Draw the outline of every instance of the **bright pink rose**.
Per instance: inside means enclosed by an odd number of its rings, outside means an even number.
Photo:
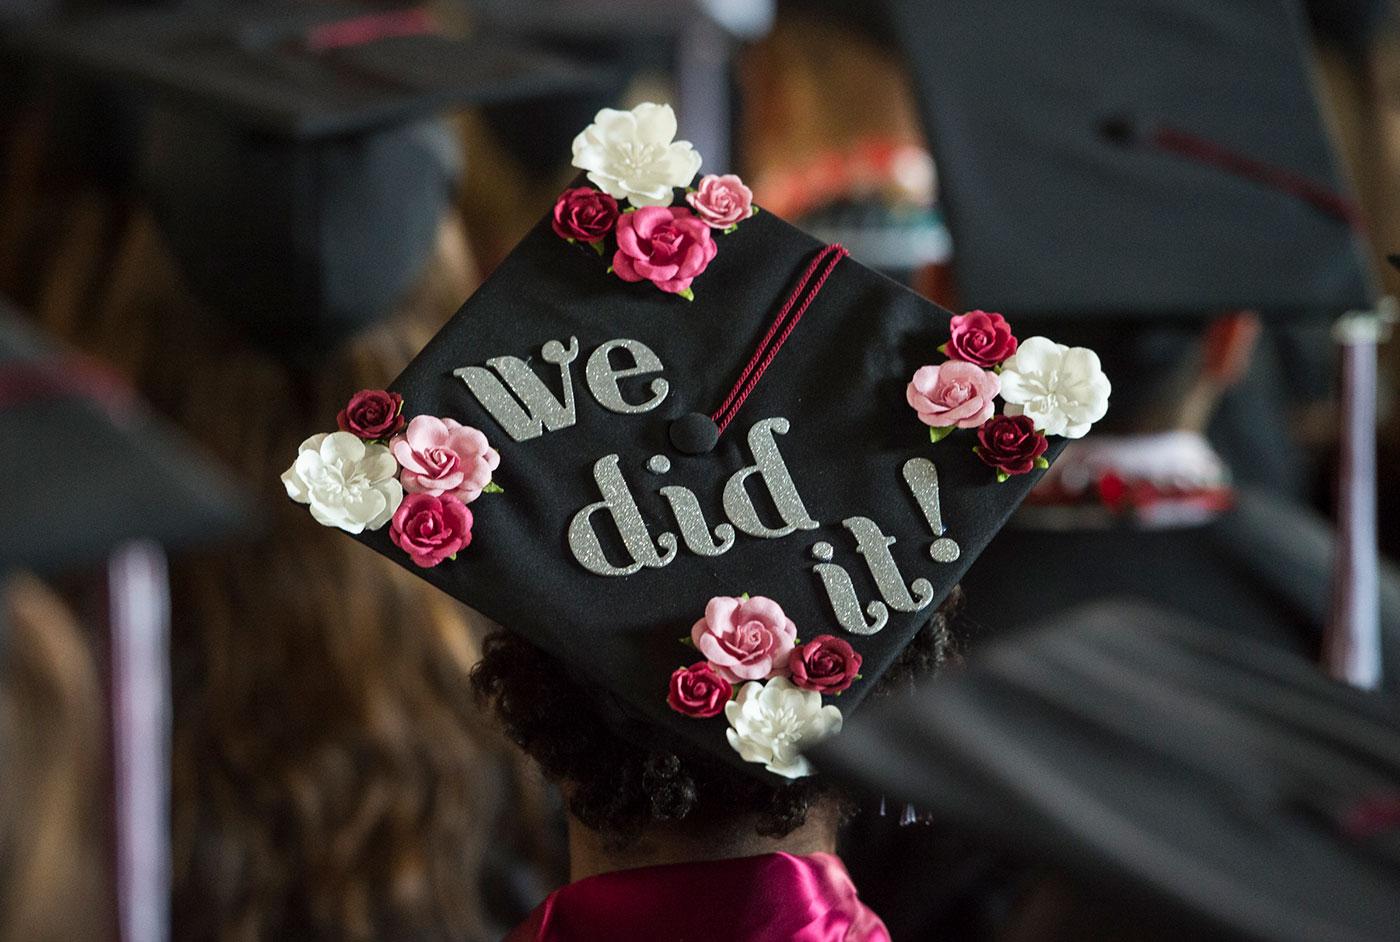
[[[400,394],[383,390],[361,390],[353,395],[345,408],[340,411],[337,417],[338,428],[342,431],[349,432],[365,440],[386,439],[403,429],[405,422],[402,413],[403,398]]]
[[[1000,380],[996,374],[970,363],[959,361],[950,361],[936,366],[924,366],[917,370],[906,390],[907,401],[917,412],[922,423],[937,428],[976,428],[993,415],[994,399],[1000,390]]]
[[[402,469],[400,480],[406,493],[422,493],[436,496],[450,494],[465,503],[475,500],[491,480],[492,471],[499,465],[499,454],[490,447],[484,433],[452,420],[423,415],[410,421],[405,432],[395,437],[388,446]]]
[[[664,291],[677,294],[688,292],[693,279],[705,270],[717,251],[709,226],[685,209],[677,207],[645,207],[622,216],[617,226],[618,249],[613,260],[613,269],[618,276],[629,283],[648,280]]]
[[[863,658],[846,641],[831,635],[821,635],[794,649],[789,657],[790,679],[795,686],[825,694],[836,694],[849,688],[859,672]]]
[[[565,190],[555,203],[551,222],[555,233],[562,238],[591,243],[601,240],[613,231],[620,215],[618,203],[612,196],[590,187],[578,187]]]
[[[990,313],[977,310],[952,317],[950,323],[951,337],[944,350],[950,358],[975,364],[982,367],[989,368],[1001,363],[1016,352],[1018,343],[1004,317],[998,313]]]
[[[706,662],[699,662],[688,667],[678,668],[671,676],[667,701],[672,709],[687,716],[705,718],[719,714],[733,694],[733,685]]]
[[[730,228],[752,215],[752,192],[737,175],[716,175],[710,174],[701,179],[695,192],[687,194],[686,199],[698,216],[712,228],[723,230]]]
[[[434,567],[470,544],[473,515],[461,500],[449,494],[438,496],[420,493],[406,495],[391,520],[390,536],[393,543],[408,554],[415,565],[422,567]]]
[[[788,658],[796,639],[796,628],[777,603],[765,597],[756,596],[751,598],[715,597],[708,602],[704,617],[692,627],[691,640],[720,675],[732,683],[787,675]]]

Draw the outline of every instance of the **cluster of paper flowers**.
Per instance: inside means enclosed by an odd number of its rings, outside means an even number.
[[[858,679],[862,657],[844,640],[827,634],[803,644],[798,641],[796,627],[775,601],[761,596],[713,597],[687,639],[707,660],[675,670],[670,679],[668,703],[673,710],[691,717],[706,718],[724,713],[729,725],[727,741],[745,761],[763,764],[768,771],[792,779],[812,774],[812,768],[803,755],[804,750],[842,729],[842,713],[833,705],[823,705],[822,695],[838,695]]]
[[[906,389],[907,402],[930,429],[930,439],[936,443],[958,429],[977,429],[978,443],[974,450],[996,473],[999,481],[1046,466],[1047,434],[1074,439],[1084,436],[1093,424],[1106,414],[1111,387],[1096,353],[1086,348],[1071,348],[1039,336],[1018,342],[1002,314],[974,311],[950,319],[950,340],[938,349],[950,359],[942,364],[919,367]],[[999,395],[1005,403],[1002,415],[995,414],[995,401]]]
[[[571,243],[587,245],[601,256],[607,255],[607,241],[612,238],[611,272],[627,282],[649,281],[662,290],[693,301],[692,281],[708,267],[718,251],[712,230],[729,233],[755,212],[750,189],[735,175],[706,175],[685,195],[686,206],[674,206],[677,187],[688,187],[701,165],[701,157],[688,142],[674,140],[678,126],[671,106],[645,103],[629,111],[603,109],[573,143],[573,165],[587,172],[587,177],[596,187],[569,188],[556,200],[551,223],[556,234]],[[619,199],[631,204],[622,210]]]
[[[473,517],[467,506],[482,494],[501,491],[491,480],[500,459],[481,431],[449,419],[421,415],[409,421],[403,417],[403,398],[397,393],[381,390],[363,390],[355,394],[337,417],[338,431],[314,435],[302,442],[295,462],[281,477],[289,498],[308,506],[316,522],[355,534],[389,525],[391,540],[420,567],[433,567],[454,556],[471,542]]]

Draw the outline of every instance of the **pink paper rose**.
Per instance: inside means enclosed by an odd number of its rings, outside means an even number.
[[[795,686],[825,694],[836,694],[849,688],[859,672],[862,658],[847,641],[831,635],[821,635],[794,649],[789,658],[790,678]]]
[[[629,283],[648,280],[665,292],[689,295],[691,281],[705,270],[717,251],[709,226],[685,209],[678,207],[645,207],[621,216],[616,232],[618,248],[613,260],[613,269],[618,276]]]
[[[690,628],[690,640],[724,679],[736,683],[746,680],[765,680],[769,677],[787,676],[788,658],[797,639],[797,627],[774,600],[756,594],[752,599],[737,599],[719,595],[712,599],[704,609],[704,616]]]
[[[946,355],[953,359],[964,361],[983,367],[989,368],[1001,363],[1016,352],[1018,343],[1002,314],[976,310],[952,317],[950,323],[950,339],[945,348]]]
[[[338,413],[337,424],[341,431],[349,432],[362,439],[371,440],[388,438],[404,428],[405,421],[402,415],[403,397],[398,393],[382,390],[361,390],[353,395],[345,408]]]
[[[667,701],[671,709],[688,716],[704,719],[721,713],[734,692],[731,682],[723,677],[707,662],[699,662],[688,667],[678,668],[671,676]]]
[[[551,223],[555,233],[562,238],[591,243],[599,241],[612,232],[620,215],[618,203],[612,196],[590,187],[579,187],[564,190],[554,206]]]
[[[438,495],[450,494],[467,504],[476,499],[491,480],[492,471],[499,465],[499,455],[489,444],[483,432],[452,420],[423,415],[410,421],[405,432],[390,441],[390,450],[402,469],[400,479],[405,492]]]
[[[691,640],[719,674],[732,683],[787,675],[789,655],[796,641],[796,628],[777,603],[765,597],[757,596],[751,598],[715,597],[707,604],[705,616],[692,627]]]
[[[909,405],[915,409],[923,423],[933,428],[976,428],[988,420],[994,412],[994,399],[1000,391],[1000,381],[996,374],[970,363],[959,361],[949,361],[936,366],[924,366],[917,370],[907,387],[906,396]]]
[[[695,192],[687,194],[686,199],[699,217],[712,228],[723,230],[731,228],[753,214],[753,193],[736,174],[716,175],[710,174],[701,179]]]
[[[470,544],[473,515],[461,500],[449,494],[438,496],[421,493],[407,495],[392,518],[390,532],[392,542],[408,554],[415,565],[426,568],[436,566]]]

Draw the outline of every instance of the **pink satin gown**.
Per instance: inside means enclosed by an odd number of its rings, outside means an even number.
[[[840,858],[825,853],[801,856],[780,853],[736,859],[671,865],[619,871],[583,879],[552,893],[505,942],[582,942],[601,939],[610,942],[891,942],[883,921],[859,901],[856,890]]]

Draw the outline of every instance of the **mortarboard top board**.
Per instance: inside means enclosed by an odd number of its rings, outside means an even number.
[[[250,525],[248,503],[226,478],[168,428],[145,412],[121,382],[90,363],[79,361],[36,335],[12,310],[0,304],[0,444],[11,458],[6,470],[12,487],[0,533],[0,567],[21,566],[47,574],[98,563],[124,542],[150,539],[173,549],[209,544]]]
[[[969,5],[944,0],[888,0],[892,24],[906,54],[939,168],[962,304],[1018,315],[1064,318],[1207,318],[1223,310],[1252,309],[1280,318],[1319,314],[1328,318],[1371,303],[1376,292],[1362,255],[1358,216],[1333,154],[1310,76],[1303,14],[1292,0],[1249,0],[1226,4],[1192,0],[1099,0],[1069,5],[1046,0]]]
[[[402,4],[266,2],[138,11],[58,20],[17,31],[10,45],[40,61],[99,79],[135,85],[192,108],[211,109],[246,129],[294,139],[317,139],[406,124],[458,107],[564,93],[590,81],[590,72],[556,57],[493,37],[458,38],[445,35],[427,6]]]
[[[518,3],[510,0],[471,0],[468,5],[475,14],[510,31],[564,41],[591,40],[619,41],[624,31],[634,37],[675,38],[696,21],[707,18],[701,4],[692,0],[663,0],[657,3],[646,0],[623,0],[615,3],[597,4],[572,0],[536,0]]]
[[[266,3],[135,11],[58,21],[19,31],[13,45],[38,60],[160,106],[145,128],[139,183],[194,294],[267,348],[290,359],[303,359],[386,315],[421,274],[462,175],[461,145],[453,128],[434,119],[449,108],[578,92],[592,80],[589,72],[549,55],[483,34],[467,40],[450,36],[426,7],[343,3]]]
[[[940,678],[909,696],[885,701],[817,752],[827,771],[997,837],[1020,850],[1049,858],[1098,886],[1147,895],[1171,912],[1215,926],[1211,938],[1378,940],[1392,938],[1400,917],[1400,841],[1400,703],[1333,683],[1303,659],[1131,603],[1104,603],[1069,614],[978,654],[964,674]]]
[[[765,597],[780,606],[803,644],[827,634],[848,642],[863,659],[859,680],[825,705],[852,711],[921,628],[1038,476],[1020,473],[1004,481],[973,452],[978,431],[961,429],[935,443],[906,398],[911,376],[923,365],[940,363],[950,327],[947,312],[763,211],[708,237],[679,189],[663,186],[650,198],[661,204],[620,213],[595,248],[560,237],[551,216],[538,223],[394,383],[410,438],[363,449],[341,438],[310,438],[283,481],[320,521],[356,532],[361,541],[564,662],[621,734],[640,742],[687,741],[751,770],[726,743],[726,719],[681,715],[666,704],[671,672],[711,656],[692,634],[714,598]],[[422,480],[407,477],[446,419],[482,431],[500,459],[493,472],[472,456],[471,543],[419,567],[402,546],[425,534],[461,532],[449,513],[409,523],[410,501],[429,508]],[[621,280],[621,272],[636,270],[619,247],[629,225],[637,245],[676,238],[714,245],[712,260],[687,288]],[[382,491],[348,510],[316,496],[317,480],[360,468]],[[646,104],[629,113],[600,112],[664,129],[670,110]],[[481,445],[444,440],[459,455],[485,455]],[[477,494],[488,479],[505,492]]]

